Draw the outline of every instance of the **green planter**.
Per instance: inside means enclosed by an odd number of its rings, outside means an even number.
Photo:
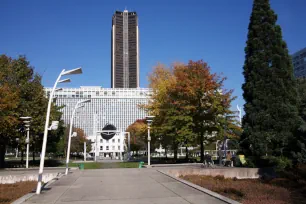
[[[78,164],[80,170],[84,170],[84,164],[82,163],[80,164]]]

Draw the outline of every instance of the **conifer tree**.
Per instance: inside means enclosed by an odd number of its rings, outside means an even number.
[[[247,45],[245,49],[245,61],[243,74],[245,78],[245,82],[242,87],[244,92],[243,95],[246,102],[244,107],[245,111],[245,115],[243,119],[243,127],[244,131],[241,138],[241,146],[246,154],[254,156],[258,159],[262,156],[266,155],[271,156],[290,156],[292,150],[288,149],[289,141],[294,138],[294,133],[301,124],[301,119],[298,115],[298,97],[296,83],[293,74],[293,68],[286,44],[282,38],[282,34],[281,27],[276,24],[277,20],[277,16],[270,7],[269,0],[254,0],[252,12],[248,29],[248,34]]]

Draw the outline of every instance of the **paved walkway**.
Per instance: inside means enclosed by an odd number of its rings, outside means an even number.
[[[26,204],[41,203],[46,203],[67,204],[71,203],[76,204],[84,203],[93,204],[99,203],[104,204],[188,204],[219,204],[224,203],[219,200],[168,177],[158,172],[154,169],[106,169],[102,170],[95,170],[75,171],[67,176],[64,176],[50,185],[48,190],[43,191],[41,195],[35,195],[25,202]]]
[[[33,169],[23,169],[5,170],[0,170],[0,177],[3,176],[11,176],[28,175],[38,175],[38,173],[39,169],[37,168]],[[65,168],[45,168],[44,171],[44,173],[63,173],[65,172]]]

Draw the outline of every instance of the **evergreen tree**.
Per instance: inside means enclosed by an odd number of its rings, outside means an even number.
[[[253,155],[257,159],[264,155],[275,156],[283,155],[284,156],[290,156],[291,150],[288,149],[289,141],[294,138],[294,134],[298,127],[301,123],[301,119],[298,115],[298,97],[296,83],[293,74],[293,67],[288,52],[287,46],[282,37],[281,27],[276,24],[277,20],[277,16],[270,7],[269,0],[254,0],[253,8],[248,29],[248,36],[247,45],[245,49],[245,61],[243,74],[245,78],[245,82],[242,87],[244,92],[243,95],[246,102],[245,107],[245,115],[243,119],[243,133],[241,139],[241,147],[247,155]]]
[[[300,116],[303,120],[304,122],[300,127],[298,132],[297,132],[295,140],[291,140],[291,144],[290,145],[292,152],[294,161],[298,163],[306,163],[306,79],[298,79],[297,81],[298,87],[298,91],[300,98],[299,110]]]

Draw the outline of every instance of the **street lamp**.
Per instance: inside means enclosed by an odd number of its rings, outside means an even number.
[[[70,120],[70,127],[68,139],[67,158],[66,156],[66,168],[65,175],[69,174],[68,173],[68,167],[70,155],[71,141],[72,133],[72,129],[73,121],[75,113],[78,108],[84,107],[85,106],[80,104],[91,102],[91,99],[87,99],[87,100],[78,101],[75,106]]]
[[[150,167],[150,143],[151,139],[150,134],[150,126],[152,123],[155,116],[146,116],[146,119],[148,127],[148,167]]]
[[[242,109],[240,108],[243,108],[238,106],[240,105],[237,105],[237,109],[239,113],[239,117],[240,127],[242,124]]]
[[[27,116],[28,117],[20,117],[21,120],[23,120],[23,122],[25,125],[27,133],[26,143],[27,145],[26,160],[26,168],[28,168],[29,158],[29,135],[30,123],[31,117]]]
[[[43,141],[41,154],[40,165],[38,176],[38,182],[36,192],[36,194],[40,194],[41,190],[42,182],[42,177],[44,165],[44,161],[46,149],[47,141],[48,130],[50,113],[51,105],[53,96],[56,89],[57,84],[60,83],[70,82],[70,79],[67,79],[61,80],[61,77],[65,75],[74,74],[80,74],[82,73],[82,69],[81,68],[77,68],[75,69],[70,70],[66,71],[65,69],[62,70],[54,84],[53,88],[49,97],[47,112],[46,117],[45,127],[44,132]]]

